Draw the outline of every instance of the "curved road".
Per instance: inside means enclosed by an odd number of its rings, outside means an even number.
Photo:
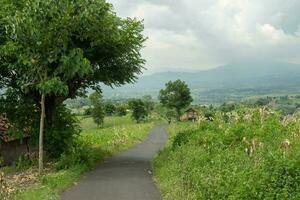
[[[160,125],[152,129],[147,139],[133,148],[111,158],[107,159],[101,164],[93,170],[87,173],[79,180],[78,184],[62,194],[62,200],[160,200],[161,198],[160,194],[153,181],[151,175],[150,166],[150,162],[158,152],[164,145],[167,139],[167,135],[165,130],[166,126]]]

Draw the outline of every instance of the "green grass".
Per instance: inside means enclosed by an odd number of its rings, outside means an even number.
[[[84,141],[91,147],[90,155],[93,159],[92,167],[104,158],[110,156],[130,147],[135,144],[143,140],[153,125],[153,123],[147,123],[137,124],[132,121],[128,115],[123,117],[109,117],[105,119],[105,126],[98,129],[91,118],[81,118],[80,123],[83,130],[80,137]],[[54,171],[41,177],[36,185],[16,195],[13,199],[18,200],[52,200],[59,199],[59,194],[73,184],[81,174],[92,168],[84,164],[79,164],[65,170]]]
[[[282,116],[276,112],[260,109],[241,109],[227,114],[221,113],[217,113],[213,121],[202,121],[198,123],[181,123],[172,125],[169,129],[170,136],[170,140],[167,147],[160,153],[153,163],[154,174],[165,200],[228,200],[264,200],[262,199],[273,200],[296,200],[300,199],[300,113],[292,117],[282,120]],[[286,140],[289,142],[289,146],[284,146]]]

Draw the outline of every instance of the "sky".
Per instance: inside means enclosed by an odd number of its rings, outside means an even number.
[[[169,70],[184,71],[205,70],[224,65],[238,62],[240,63],[254,61],[270,61],[279,62],[300,63],[300,0],[107,0],[113,4],[117,15],[124,17],[130,17],[144,20],[145,29],[144,33],[148,38],[142,53],[147,62],[146,65],[147,70],[145,74]]]

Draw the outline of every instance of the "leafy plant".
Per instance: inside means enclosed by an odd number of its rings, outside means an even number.
[[[99,126],[103,125],[104,121],[105,112],[103,103],[102,96],[99,92],[93,92],[89,97],[92,103],[92,116],[94,120],[95,123]]]
[[[142,121],[145,121],[147,117],[149,114],[149,110],[147,108],[146,104],[140,99],[134,99],[130,101],[129,100],[129,105],[132,110],[132,118],[138,123]]]
[[[180,80],[173,81],[175,82],[170,81],[166,84],[166,88],[161,90],[160,89],[159,98],[160,102],[166,107],[170,109],[175,109],[175,110],[177,114],[177,119],[179,120],[181,113],[181,109],[182,109],[190,105],[193,100],[191,96],[191,94],[190,90],[185,82]]]

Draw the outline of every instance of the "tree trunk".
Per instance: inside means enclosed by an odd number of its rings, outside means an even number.
[[[45,113],[46,123],[47,121],[46,126],[47,124],[48,128],[51,128],[52,127],[55,119],[56,111],[56,102],[55,98],[47,96],[47,99],[45,101]]]
[[[40,176],[43,170],[43,154],[44,154],[43,150],[43,146],[44,130],[45,114],[45,94],[42,94],[41,99],[41,111],[40,124],[39,141],[39,172]]]
[[[180,121],[181,114],[180,110],[181,112],[180,108],[176,108],[177,118],[178,121]]]

